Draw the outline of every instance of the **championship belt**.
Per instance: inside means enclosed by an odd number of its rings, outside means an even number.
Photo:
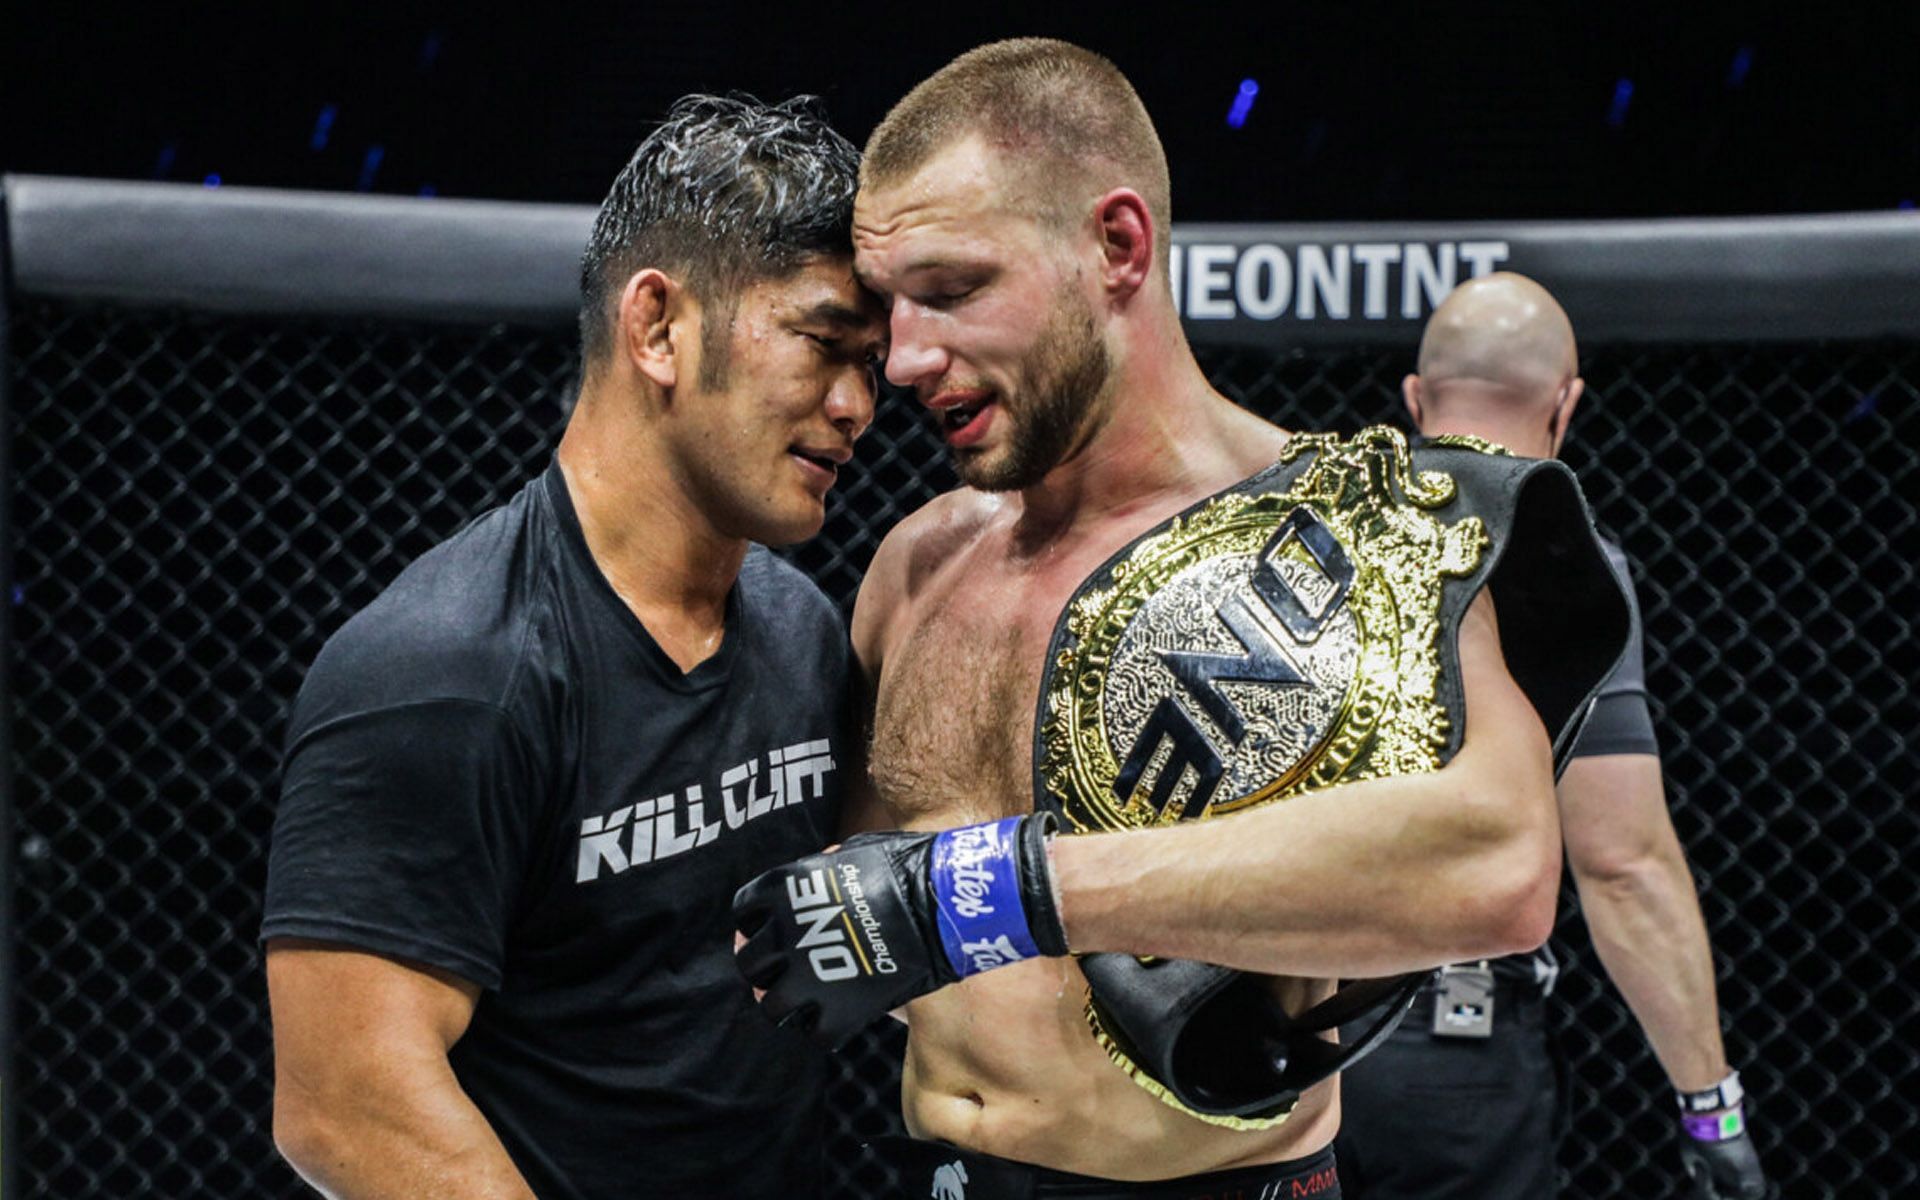
[[[1349,781],[1436,770],[1457,750],[1464,724],[1455,639],[1459,616],[1496,569],[1529,489],[1546,497],[1529,507],[1564,510],[1556,520],[1529,519],[1528,574],[1541,574],[1556,544],[1586,551],[1561,555],[1600,573],[1618,606],[1618,646],[1573,656],[1572,674],[1591,673],[1563,714],[1541,713],[1560,744],[1625,642],[1625,610],[1571,475],[1557,464],[1513,458],[1495,446],[1457,439],[1415,452],[1398,431],[1376,426],[1344,441],[1334,435],[1296,435],[1273,466],[1187,510],[1132,542],[1081,584],[1056,625],[1042,682],[1035,743],[1036,795],[1072,833],[1135,829],[1230,813]],[[1097,953],[1080,960],[1091,986],[1086,1019],[1111,1058],[1153,1095],[1207,1122],[1238,1128],[1268,1128],[1286,1119],[1301,1091],[1347,1065],[1391,1033],[1426,974],[1353,983],[1305,1013],[1288,1017],[1259,976],[1201,963]],[[1321,1033],[1372,1009],[1378,1016],[1353,1046],[1328,1042]],[[1514,616],[1523,644],[1551,646],[1557,633]],[[1560,677],[1566,656],[1561,644],[1534,675]],[[1504,639],[1510,618],[1495,580]]]

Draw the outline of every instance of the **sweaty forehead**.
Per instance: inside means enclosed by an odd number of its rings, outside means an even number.
[[[938,153],[925,164],[900,178],[862,187],[856,199],[853,226],[856,263],[861,277],[869,282],[951,259],[973,257],[1030,236],[1037,223],[1018,201],[1010,170],[977,137],[970,137]]]
[[[743,291],[743,299],[755,300],[784,319],[816,320],[848,325],[864,323],[875,319],[879,312],[877,299],[856,280],[851,255],[813,255],[793,271],[754,282]]]
[[[877,176],[871,172],[863,172],[856,197],[856,209],[914,198],[923,198],[936,193],[959,193],[996,192],[1007,169],[1002,154],[977,133],[967,133],[952,139],[912,167]]]

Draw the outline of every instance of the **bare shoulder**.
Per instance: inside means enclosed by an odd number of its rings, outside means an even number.
[[[887,631],[925,589],[930,579],[977,539],[1003,505],[1005,499],[963,487],[935,497],[895,525],[882,540],[864,576],[855,604],[852,625],[854,647],[870,674],[875,672],[887,638]]]
[[[1266,467],[1276,460],[1293,436],[1292,432],[1222,396],[1222,417],[1218,441],[1221,451],[1232,464],[1232,470],[1243,476]]]

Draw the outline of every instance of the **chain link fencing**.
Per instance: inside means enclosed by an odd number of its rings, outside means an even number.
[[[212,318],[161,311],[27,302],[12,328],[16,899],[18,1176],[28,1200],[307,1195],[270,1144],[270,1036],[256,930],[284,720],[305,668],[325,638],[411,560],[541,469],[563,423],[574,374],[571,337],[554,330]],[[1896,344],[1593,348],[1569,454],[1601,521],[1635,559],[1646,620],[1650,680],[1676,824],[1702,887],[1732,1059],[1744,1068],[1763,1157],[1788,1196],[1905,1197],[1915,1188],[1917,899],[1908,859],[1919,853],[1914,564],[1920,557],[1920,347]],[[1551,1008],[1577,1080],[1564,1164],[1571,1196],[1598,1199],[1678,1194],[1672,1099],[1637,1027],[1597,966],[1570,895],[1555,943],[1567,971]],[[951,482],[939,447],[907,403],[885,404],[821,536],[795,555],[843,603],[888,526]],[[1220,388],[1289,427],[1348,430],[1396,417],[1405,350],[1290,356],[1208,349],[1202,361]],[[859,1142],[897,1129],[900,1030],[887,1027],[855,1043],[831,1086],[835,1194],[877,1198],[891,1182]]]

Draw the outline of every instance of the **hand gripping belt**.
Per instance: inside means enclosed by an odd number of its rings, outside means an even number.
[[[1520,459],[1478,439],[1438,438],[1411,450],[1400,432],[1376,426],[1343,441],[1335,435],[1296,435],[1274,465],[1186,510],[1125,546],[1082,584],[1061,615],[1049,648],[1036,721],[1036,796],[1072,833],[1135,828],[1226,814],[1344,782],[1439,769],[1459,748],[1465,724],[1456,635],[1461,617],[1483,586],[1492,589],[1506,666],[1541,715],[1561,766],[1597,687],[1625,649],[1628,610],[1572,473],[1555,461]],[[1096,953],[1080,960],[1090,983],[1088,1022],[1111,1058],[1152,1094],[1208,1123],[1259,1129],[1284,1121],[1303,1090],[1339,1071],[1387,1037],[1425,974],[1354,982],[1301,1015],[1286,1015],[1261,977],[1207,964]],[[1370,1011],[1377,1015],[1353,1045],[1332,1044],[1319,1034]]]

